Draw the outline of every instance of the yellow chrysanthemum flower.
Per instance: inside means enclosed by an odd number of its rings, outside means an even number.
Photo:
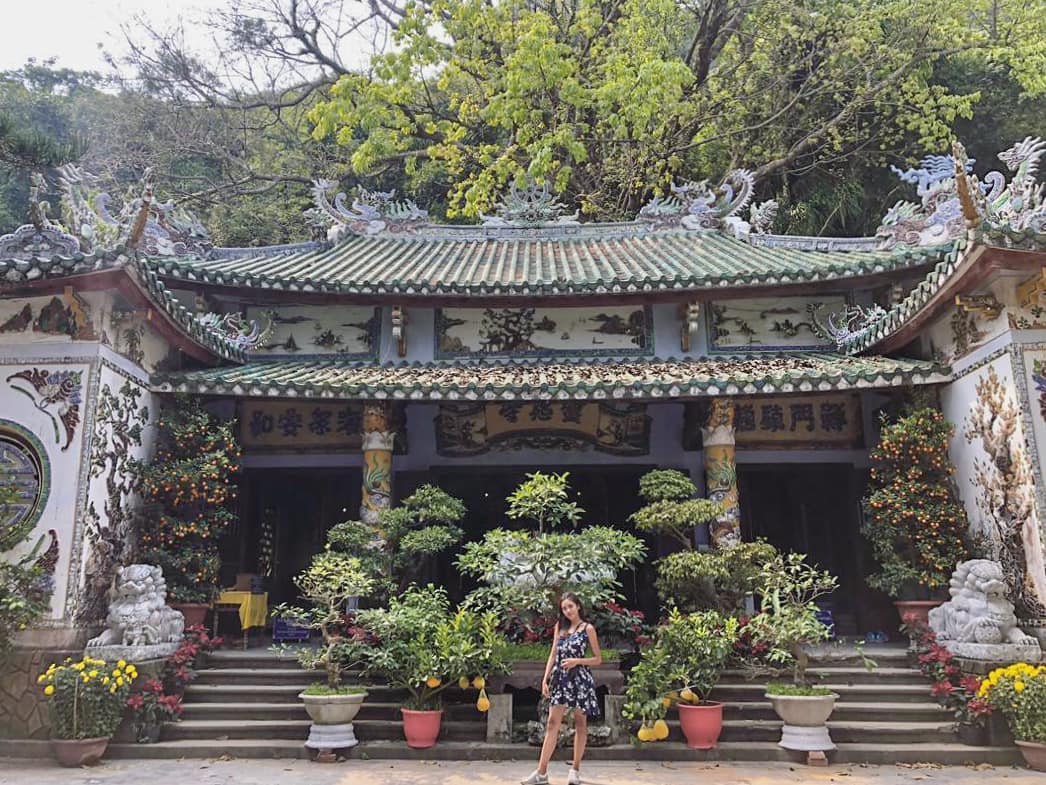
[[[107,686],[110,682],[111,681],[109,677],[105,676],[104,678],[103,676],[102,682],[103,686]]]
[[[1026,687],[1025,682],[1017,680],[1019,681],[1015,681],[1013,686],[1015,691],[1019,693],[1024,691]]]
[[[93,670],[89,671],[89,676],[92,678],[96,678],[99,674],[98,670],[96,669],[91,669]]]
[[[117,663],[117,667],[121,669],[122,669],[126,668],[127,664],[126,663],[123,659],[119,659]]]
[[[53,685],[49,685],[44,688],[44,694],[48,696],[53,695],[55,691],[55,687]]]
[[[116,684],[118,687],[122,687],[125,683],[123,678],[119,676],[116,680]]]

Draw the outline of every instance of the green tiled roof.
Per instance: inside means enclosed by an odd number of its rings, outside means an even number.
[[[541,235],[542,230],[522,230],[502,236],[484,236],[474,227],[447,227],[438,237],[350,236],[331,247],[313,246],[292,252],[215,254],[208,258],[152,258],[149,263],[165,278],[209,284],[306,292],[324,292],[363,295],[553,295],[579,293],[621,293],[790,284],[835,280],[902,269],[935,262],[949,247],[867,251],[868,243],[850,242],[851,250],[812,250],[818,245],[809,238],[773,238],[781,242],[747,242],[720,232],[650,231],[629,225],[606,225],[600,229],[580,227],[576,236],[559,227],[555,235]]]
[[[262,397],[346,398],[424,400],[500,400],[520,398],[556,399],[641,399],[715,395],[806,392],[900,386],[946,382],[951,370],[935,362],[870,356],[856,357],[826,353],[746,355],[674,360],[610,360],[579,362],[515,362],[353,364],[319,360],[254,362],[241,366],[158,375],[152,380],[156,391]]]

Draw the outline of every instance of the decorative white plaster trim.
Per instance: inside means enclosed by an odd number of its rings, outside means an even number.
[[[38,363],[87,361],[96,358],[102,345],[98,342],[92,341],[77,341],[73,342],[39,342],[20,344],[5,344],[2,348],[4,353],[0,358],[0,363],[22,363],[33,362]],[[48,354],[47,349],[54,349],[53,354]]]
[[[100,345],[99,355],[101,356],[105,366],[127,379],[132,381],[141,386],[148,392],[150,388],[150,379],[148,373],[106,345]]]
[[[1012,353],[1012,344],[1007,342],[1005,346],[1001,347],[982,357],[974,363],[965,367],[961,373],[957,373],[953,375],[952,381],[958,381],[978,371],[1003,356]]]
[[[1012,331],[1007,330],[995,336],[962,357],[955,360],[951,363],[954,379],[959,379],[969,374],[972,369],[977,369],[983,366],[986,360],[990,361],[1005,352],[1014,340]]]

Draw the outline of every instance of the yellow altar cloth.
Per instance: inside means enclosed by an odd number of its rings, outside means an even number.
[[[241,627],[244,630],[254,627],[264,628],[268,619],[268,612],[267,593],[253,594],[247,591],[241,591],[225,590],[220,593],[216,602],[222,604],[238,604]]]

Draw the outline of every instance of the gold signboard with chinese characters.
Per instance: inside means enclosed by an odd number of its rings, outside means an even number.
[[[587,448],[618,455],[646,455],[649,451],[649,418],[644,404],[532,401],[528,402],[442,404],[436,424],[438,453],[447,456],[477,455],[495,449],[539,449],[582,450]]]
[[[333,403],[305,401],[266,401],[243,401],[239,415],[240,444],[247,450],[270,451],[324,451],[337,452],[358,451],[362,449],[362,430],[363,404],[359,402],[341,402]],[[401,411],[394,410],[391,416],[396,429],[395,452],[402,453],[406,447],[403,417]]]
[[[826,394],[820,395],[750,397],[733,397],[735,442],[738,449],[843,449],[859,447],[863,441],[860,396],[849,394]],[[686,449],[697,449],[700,444],[701,404],[688,404],[687,411],[684,444]]]

